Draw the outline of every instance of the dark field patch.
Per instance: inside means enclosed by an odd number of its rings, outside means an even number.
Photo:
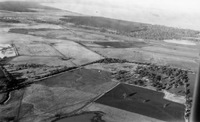
[[[140,47],[138,48],[143,47],[146,45],[148,45],[144,42],[92,42],[94,43],[102,46],[105,47],[120,48],[129,48]]]
[[[121,109],[132,112],[147,116],[161,120],[175,122],[175,121],[180,122],[184,122],[184,109],[185,109],[184,105],[183,105],[176,103],[163,99],[164,94],[162,93],[146,89],[125,84],[119,84],[118,86],[113,89],[97,100],[95,102],[103,104]]]
[[[53,121],[54,122],[106,122],[101,118],[103,115],[97,112],[91,113],[93,112],[88,112],[90,113],[86,113],[78,115],[77,115],[70,117],[65,118]]]
[[[146,30],[146,24],[144,24],[133,22],[126,21],[113,19],[101,17],[85,16],[65,16],[65,18],[61,18],[60,20],[67,22],[76,24],[77,25],[83,25],[95,27],[104,28],[108,28],[114,30],[116,30],[120,32],[133,32],[137,31]]]
[[[77,69],[79,70],[69,71],[71,72],[66,72],[62,74],[46,79],[38,83],[44,85],[45,85],[49,87],[61,87],[74,88],[80,90],[87,91],[89,92],[95,90],[94,87],[100,85],[104,83],[112,81],[111,80],[111,74],[109,72],[101,71],[94,69]]]
[[[30,32],[42,31],[46,31],[51,29],[45,28],[35,29],[31,29],[17,28],[12,28],[14,29],[10,29],[9,32],[12,33],[26,34],[28,34]]]
[[[64,118],[56,121],[57,122],[91,122],[91,118],[92,118],[96,115],[92,114],[86,114],[88,115],[85,114],[83,115],[81,115],[68,118]]]
[[[20,21],[12,19],[10,19],[0,18],[0,22],[11,23],[20,23]]]
[[[3,10],[15,12],[37,12],[34,10],[30,10],[33,9],[45,9],[50,10],[48,9],[56,10],[56,9],[51,7],[43,6],[35,2],[18,1],[17,1],[2,1],[4,2],[0,2],[0,10]]]

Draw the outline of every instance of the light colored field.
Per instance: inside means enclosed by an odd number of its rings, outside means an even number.
[[[196,58],[184,57],[180,56],[176,56],[169,54],[165,54],[157,52],[145,51],[140,48],[139,49],[135,48],[128,48],[124,49],[114,48],[92,48],[90,49],[104,56],[111,58],[125,59],[129,61],[143,62],[154,63],[161,65],[170,65],[181,68],[196,70],[197,63],[196,60],[197,60]]]
[[[51,56],[62,57],[62,55],[53,48],[50,46],[46,44],[40,43],[15,43],[15,45],[19,54],[19,55],[34,56]]]
[[[117,48],[90,48],[93,50],[109,58],[113,58],[124,59],[131,61],[145,62],[150,61],[154,58],[152,55],[146,52],[145,53],[141,52],[136,49],[132,48],[127,48],[123,49]]]
[[[61,29],[63,28],[59,25],[47,24],[33,24],[33,25],[19,26],[18,27],[18,28],[31,29],[39,29],[43,28],[54,29]]]
[[[3,44],[11,44],[13,42],[18,43],[16,42],[22,43],[26,43],[34,41],[45,41],[45,39],[43,39],[40,37],[36,37],[28,35],[20,34],[6,33],[2,32],[4,33],[0,33],[0,43]]]
[[[123,70],[132,71],[136,69],[138,65],[133,63],[122,63],[124,64],[118,63],[104,64],[99,63],[97,64],[93,64],[85,66],[86,69],[95,69],[111,72],[115,72],[121,70]]]
[[[193,59],[194,58],[198,58],[199,52],[198,50],[194,50],[193,48],[188,48],[191,50],[187,50],[187,48],[185,49],[172,49],[168,47],[156,46],[150,46],[146,47],[143,47],[142,50],[154,53],[158,53],[166,55],[171,55],[176,56],[185,57]]]
[[[165,90],[162,92],[165,94],[164,99],[178,103],[183,104],[187,103],[186,102],[186,100],[185,96],[180,96],[170,93]]]
[[[8,57],[12,57],[16,56],[16,54],[14,48],[10,46],[12,45],[8,44],[0,44],[0,58]]]
[[[65,41],[61,43],[59,43],[53,46],[57,49],[57,50],[67,57],[71,58],[73,59],[73,63],[78,64],[76,65],[80,65],[92,62],[98,60],[103,59],[103,57],[98,54],[95,53],[78,44],[74,42],[69,41]]]
[[[19,56],[12,59],[12,60],[7,63],[13,64],[17,64],[15,65],[22,64],[40,64],[44,65],[42,64],[49,66],[64,66],[71,67],[76,66],[70,61],[72,60],[61,60],[60,58],[56,57],[45,57],[29,56]]]
[[[8,27],[1,27],[1,26],[0,24],[1,30],[0,28],[0,33],[7,33],[8,32],[10,28]]]
[[[44,36],[49,38],[66,39],[76,41],[84,41],[89,42],[87,41],[93,42],[98,41],[96,42],[109,41],[123,41],[120,39],[114,38],[111,36],[105,35],[101,33],[94,33],[82,30],[83,29],[76,29],[69,27],[62,27],[66,29],[60,30],[62,29],[58,30],[54,30],[42,31],[29,32],[29,34],[39,36]]]
[[[164,40],[164,42],[171,43],[173,43],[183,45],[195,45],[197,44],[193,42],[188,40],[178,40],[174,39],[172,40]]]
[[[2,49],[0,52],[0,56],[1,58],[6,57],[12,57],[16,56],[16,54],[14,48],[9,48],[3,51]]]
[[[105,37],[102,36],[102,37],[99,35],[90,34],[82,32],[72,30],[68,29],[70,30],[56,30],[42,31],[30,32],[28,33],[33,35],[40,36],[44,36],[50,38],[65,39],[76,41],[81,41],[79,40],[84,41],[94,41],[105,40]]]
[[[91,104],[88,108],[85,108],[85,110],[90,111],[101,111],[105,113],[104,117],[103,115],[103,120],[105,120],[107,122],[163,122],[163,121],[152,118],[145,116],[123,110],[108,106],[96,103]]]
[[[11,45],[9,44],[0,44],[0,49],[11,47]]]

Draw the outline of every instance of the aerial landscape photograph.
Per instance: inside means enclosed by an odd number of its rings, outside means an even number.
[[[193,120],[199,113],[193,113],[198,104],[196,97],[198,94],[198,79],[200,45],[200,1],[196,0],[0,0],[0,122],[200,122],[200,120]]]

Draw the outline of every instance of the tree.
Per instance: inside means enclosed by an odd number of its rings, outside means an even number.
[[[123,98],[126,99],[127,95],[126,93],[123,93]]]

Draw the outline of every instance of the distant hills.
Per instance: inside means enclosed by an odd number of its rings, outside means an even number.
[[[55,10],[59,10],[55,8],[54,8],[41,5],[38,3],[34,2],[18,1],[7,1],[3,2],[0,2],[0,10],[10,11],[15,12],[36,12],[36,10],[31,10],[34,9],[40,9]]]
[[[112,31],[117,34],[127,35],[127,36],[139,38],[146,39],[163,40],[168,39],[181,39],[184,37],[196,37],[200,32],[198,31],[187,29],[181,29],[172,27],[168,27],[159,25],[154,25],[127,21],[114,19],[101,17],[87,16],[64,16],[64,17],[59,20],[61,20],[68,23],[72,23],[78,26],[85,27],[93,27],[101,29],[101,31],[106,32],[110,32],[110,30],[114,30]],[[190,40],[199,41],[199,40],[190,39]]]

